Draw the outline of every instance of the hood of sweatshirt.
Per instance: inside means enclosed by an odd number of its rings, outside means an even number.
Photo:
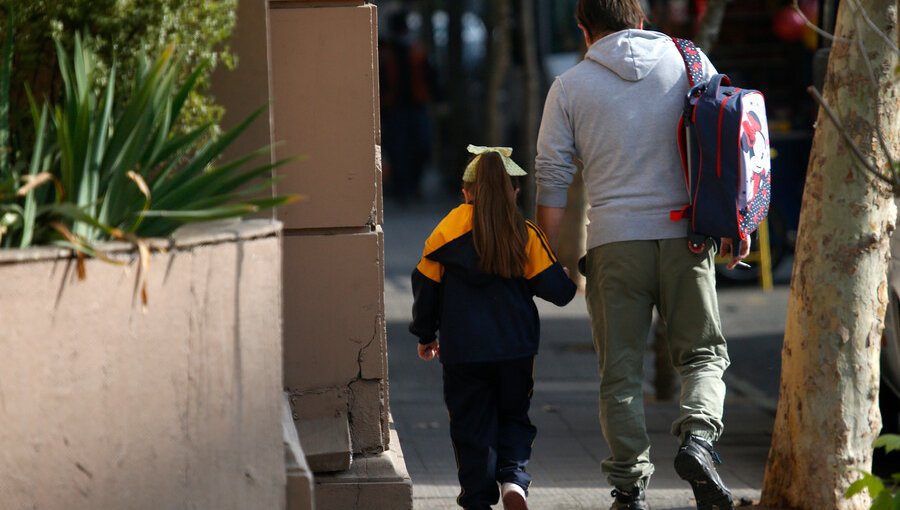
[[[638,81],[647,76],[670,49],[671,39],[666,35],[658,32],[635,29],[629,29],[613,33],[602,38],[595,42],[588,50],[585,58],[595,62],[609,69],[626,81]]]

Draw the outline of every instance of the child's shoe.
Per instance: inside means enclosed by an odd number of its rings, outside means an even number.
[[[503,483],[501,486],[501,497],[504,510],[528,510],[525,491],[522,487],[514,483]]]

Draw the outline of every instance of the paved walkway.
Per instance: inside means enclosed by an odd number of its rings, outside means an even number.
[[[529,501],[532,509],[607,509],[611,503],[610,490],[600,470],[600,461],[609,454],[598,425],[596,365],[583,296],[579,296],[563,309],[541,302],[542,346],[538,359],[531,419],[539,430],[529,471],[535,476]],[[423,241],[440,217],[455,204],[445,201],[401,210],[387,203],[385,224],[386,276],[385,306],[388,329],[391,409],[414,488],[414,509],[419,510],[456,509],[457,486],[454,457],[449,438],[447,414],[441,396],[441,372],[438,362],[426,363],[416,358],[415,339],[405,330],[410,319],[411,295],[408,276],[420,256]],[[719,469],[737,498],[758,499],[769,444],[778,380],[781,344],[788,290],[783,285],[767,295],[754,287],[733,287],[720,289],[720,308],[732,358],[727,381],[729,385],[725,415],[726,432],[717,446],[725,462]],[[647,496],[654,509],[695,509],[689,486],[675,475],[672,463],[678,444],[668,428],[677,415],[675,403],[655,401],[653,387],[646,387],[645,405],[656,470]],[[652,354],[645,368],[652,372]]]

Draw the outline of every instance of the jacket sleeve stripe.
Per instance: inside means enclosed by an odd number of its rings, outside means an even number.
[[[534,295],[559,306],[563,306],[571,301],[575,294],[577,288],[573,281],[566,275],[564,270],[549,247],[549,243],[544,233],[533,223],[527,221],[530,231],[528,250],[528,261],[525,274],[529,287]]]
[[[556,258],[550,249],[546,239],[542,237],[540,229],[529,222],[528,224],[530,231],[529,239],[527,248],[528,258],[524,273],[525,279],[530,279],[541,273],[550,266],[556,263]]]
[[[526,220],[526,225],[534,231],[537,235],[544,249],[548,254],[553,262],[558,261],[555,255],[549,246],[549,241],[545,234],[539,227],[529,220]]]

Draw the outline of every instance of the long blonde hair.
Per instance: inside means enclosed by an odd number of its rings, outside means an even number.
[[[477,165],[475,182],[464,183],[464,187],[468,194],[473,197],[473,237],[475,249],[479,257],[479,270],[505,278],[522,277],[527,258],[525,250],[527,239],[527,229],[524,218],[516,205],[516,189],[511,178],[506,172],[500,154],[488,152],[481,155]]]

